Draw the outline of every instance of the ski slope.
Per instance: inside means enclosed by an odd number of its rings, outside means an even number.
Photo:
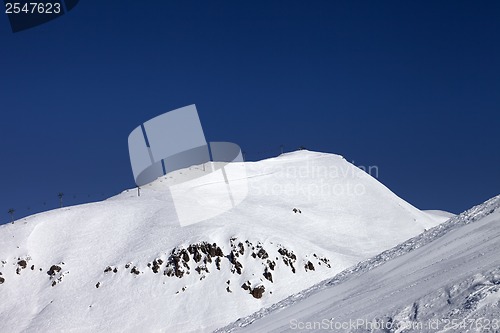
[[[431,215],[441,217],[448,218],[448,219],[453,217],[456,215],[454,214],[446,211],[438,210],[422,210],[425,212]]]
[[[398,197],[379,182],[338,155],[312,152],[304,150],[257,162],[238,163],[229,167],[244,168],[247,176],[230,184],[238,192],[240,186],[247,188],[248,193],[243,202],[234,208],[198,223],[182,227],[177,219],[175,205],[190,206],[208,200],[215,202],[225,195],[222,184],[210,180],[209,166],[195,166],[170,173],[141,189],[141,197],[134,188],[101,202],[63,208],[31,216],[0,227],[0,332],[41,332],[54,331],[91,332],[156,331],[179,332],[208,332],[269,306],[318,283],[355,264],[445,221],[447,217],[422,212]],[[170,188],[181,183],[184,190],[173,202]],[[203,216],[203,210],[195,212]]]
[[[500,332],[500,195],[481,204],[426,232],[345,271],[334,278],[288,298],[281,302],[219,330],[219,332],[277,332],[322,330],[341,332]]]

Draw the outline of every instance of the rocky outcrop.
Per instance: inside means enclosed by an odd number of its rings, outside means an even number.
[[[57,265],[52,265],[48,271],[47,270],[47,274],[51,277],[54,277],[56,273],[60,272],[61,271],[61,267]]]
[[[254,298],[258,299],[262,298],[263,294],[265,290],[265,287],[262,285],[256,287],[252,289],[251,290],[251,294]]]
[[[137,268],[135,265],[131,270],[130,273],[132,274],[139,275],[141,273]]]
[[[245,265],[251,271],[253,286],[249,280],[241,286],[242,290],[257,299],[273,292],[265,290],[279,278],[275,272],[277,265],[283,265],[290,268],[291,273],[296,273],[296,265],[302,265],[307,273],[317,270],[322,264],[326,269],[331,267],[327,258],[321,258],[313,253],[311,258],[307,253],[303,258],[309,257],[310,259],[299,259],[291,249],[283,245],[270,243],[265,245],[259,241],[241,240],[237,237],[231,237],[227,243],[221,244],[206,242],[201,242],[175,247],[168,252],[154,256],[152,260],[144,264],[129,261],[124,264],[115,264],[106,266],[101,271],[107,285],[112,282],[113,276],[120,275],[118,267],[125,267],[125,272],[139,279],[145,274],[156,274],[160,277],[180,279],[195,275],[197,281],[203,280],[210,274],[219,274],[218,272],[225,270],[235,275],[235,281],[245,274]],[[70,271],[63,271],[64,261],[50,266],[46,272],[53,287],[62,282],[63,278]],[[26,269],[31,263],[31,271],[35,271],[35,265],[30,262],[31,258],[27,256],[16,260],[12,263],[16,268],[16,273],[21,275],[21,271]],[[227,293],[236,292],[230,288],[231,278],[224,287]],[[187,283],[179,292],[187,291],[187,286],[195,280],[190,279]],[[103,288],[102,279],[95,284],[95,288]],[[0,272],[0,285],[4,283],[5,279]],[[2,260],[2,268],[6,265],[8,261]],[[255,267],[261,270],[259,274],[255,274]],[[287,270],[279,270],[281,274]]]
[[[318,264],[321,265],[321,263],[325,264],[328,268],[331,268],[330,261],[330,260],[325,257],[321,258],[319,257],[315,254],[313,254],[314,257],[319,260]]]
[[[294,264],[297,258],[293,251],[290,251],[283,247],[281,247],[280,249],[279,247],[278,253],[281,254],[283,262],[285,263],[285,265],[290,267],[293,273],[295,273],[295,268],[293,264]]]
[[[315,269],[313,264],[309,261],[305,264],[305,271],[308,272],[306,271],[310,270],[314,271]]]
[[[241,287],[243,290],[248,291],[250,295],[257,299],[263,298],[262,297],[265,291],[265,286],[264,286],[260,284],[253,288],[250,281],[246,281]]]
[[[64,263],[60,263],[51,266],[47,273],[49,276],[49,280],[51,281],[51,285],[53,288],[57,284],[62,282],[64,276],[69,273],[69,271],[63,272],[61,266],[65,264]]]

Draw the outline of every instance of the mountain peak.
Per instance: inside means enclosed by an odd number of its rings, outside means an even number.
[[[227,194],[225,182],[209,181],[208,165],[177,170],[142,187],[140,197],[135,188],[104,201],[59,209],[29,217],[0,227],[0,258],[2,262],[0,292],[6,301],[0,305],[0,316],[10,331],[29,330],[34,327],[44,330],[67,330],[84,327],[95,329],[138,328],[152,330],[209,331],[271,304],[327,278],[446,219],[424,213],[399,198],[374,178],[337,155],[302,150],[259,162],[229,164],[225,169],[229,173],[232,167],[245,169],[245,178],[233,179],[229,184],[234,194],[247,190],[241,203],[229,209],[224,208],[195,224],[182,226],[179,222],[178,207],[183,204],[202,217],[209,213],[192,207],[204,207],[204,203],[221,203]],[[27,320],[21,325],[16,319],[20,316]],[[22,305],[15,301],[20,297],[25,300]],[[178,195],[173,199],[174,189]]]

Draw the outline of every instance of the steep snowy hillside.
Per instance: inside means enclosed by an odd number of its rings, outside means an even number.
[[[376,180],[337,155],[301,151],[258,162],[234,164],[230,167],[244,168],[247,178],[231,182],[231,190],[248,189],[248,194],[241,204],[232,209],[199,223],[180,227],[175,208],[179,205],[197,207],[205,201],[217,202],[225,195],[224,186],[211,180],[207,172],[210,166],[196,166],[171,173],[142,188],[140,198],[135,190],[129,190],[105,201],[60,209],[32,216],[0,227],[0,331],[10,332],[59,331],[144,331],[193,332],[210,331],[279,301],[336,274],[346,268],[414,236],[447,219],[422,212],[400,199]],[[184,191],[172,202],[171,186],[181,183]],[[204,215],[203,209],[194,213]]]
[[[291,297],[220,330],[220,332],[281,332],[299,330],[326,330],[338,332],[500,332],[500,195],[426,232],[345,271],[333,278]]]

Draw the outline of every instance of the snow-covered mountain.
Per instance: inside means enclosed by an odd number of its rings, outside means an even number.
[[[273,332],[322,330],[340,332],[500,332],[500,195],[453,218],[448,221],[374,257],[344,271],[332,279],[327,280],[224,328],[218,332]]]
[[[54,210],[28,217],[0,227],[0,332],[67,331],[133,331],[200,332],[213,330],[270,305],[328,278],[357,263],[445,221],[448,217],[422,212],[398,197],[374,178],[337,155],[311,152],[304,150],[257,162],[239,163],[236,167],[244,168],[247,176],[245,183],[236,181],[231,184],[233,191],[238,191],[238,186],[245,186],[249,193],[242,203],[230,210],[199,223],[182,227],[179,223],[170,191],[172,185],[183,183],[185,193],[182,204],[215,200],[222,196],[220,184],[202,180],[209,167],[195,166],[173,172],[142,188],[140,197],[135,190],[128,190],[105,201]],[[186,185],[191,179],[196,179],[191,188]]]

